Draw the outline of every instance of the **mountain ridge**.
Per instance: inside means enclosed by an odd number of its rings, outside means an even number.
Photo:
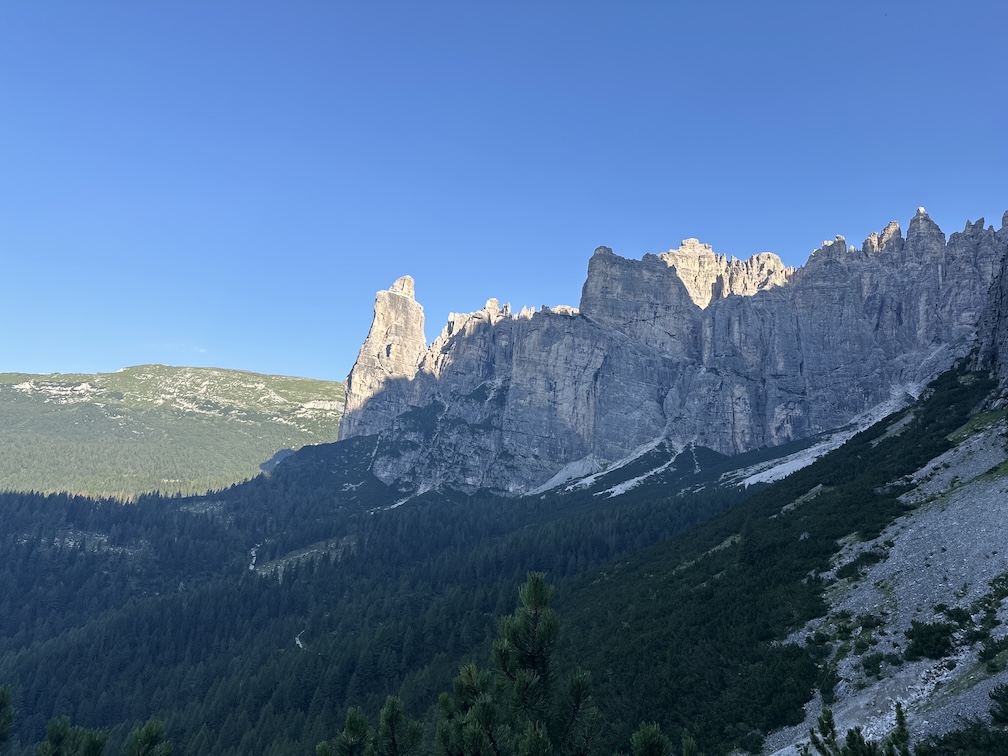
[[[921,207],[903,234],[895,221],[855,249],[841,235],[817,249],[802,268],[790,269],[769,252],[738,262],[689,239],[677,250],[632,261],[600,246],[591,257],[579,307],[524,309],[517,315],[491,298],[480,312],[451,315],[442,333],[429,347],[423,337],[423,308],[415,301],[412,277],[376,295],[375,320],[348,380],[347,411],[340,438],[378,435],[373,471],[381,480],[408,488],[443,484],[469,490],[484,487],[511,494],[532,490],[578,460],[612,461],[662,437],[681,444],[697,443],[730,455],[835,429],[904,386],[922,384],[970,351],[992,282],[1008,247],[1008,228],[984,227],[983,218],[947,238]]]
[[[0,460],[0,487],[11,490],[62,491],[129,498],[157,489],[165,493],[196,493],[226,486],[253,476],[281,449],[334,440],[345,399],[342,384],[224,369],[141,365],[111,373],[38,375],[22,373],[0,373],[0,439],[6,452]]]

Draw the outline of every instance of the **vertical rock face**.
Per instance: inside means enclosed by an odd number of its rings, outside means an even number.
[[[794,273],[774,254],[762,253],[744,262],[713,253],[711,247],[689,238],[679,248],[660,255],[646,255],[640,262],[617,257],[608,247],[598,247],[589,262],[588,277],[583,287],[580,312],[590,319],[674,356],[688,357],[698,347],[700,311],[731,296],[747,296],[785,284]]]
[[[373,323],[347,382],[347,398],[346,409],[352,416],[341,424],[340,438],[346,438],[355,435],[368,435],[384,428],[402,411],[408,407],[408,399],[400,389],[400,381],[412,379],[427,348],[424,332],[423,307],[415,301],[414,280],[409,276],[402,276],[387,290],[376,293]]]
[[[784,266],[777,256],[765,252],[746,261],[723,257],[693,239],[667,253],[629,261],[600,246],[591,257],[579,309],[525,310],[515,316],[492,299],[481,312],[453,316],[429,349],[422,341],[422,309],[405,292],[379,292],[374,324],[349,379],[347,408],[340,437],[378,434],[373,470],[384,480],[410,486],[439,484],[513,492],[535,488],[565,464],[591,456],[599,461],[614,460],[659,437],[698,443],[728,454],[781,443],[837,427],[905,385],[924,380],[969,350],[994,274],[1008,250],[1008,231],[984,230],[982,220],[947,239],[921,208],[911,221],[905,240],[896,222],[868,238],[858,250],[839,237],[822,245],[798,271]],[[992,337],[990,351],[1008,355],[1008,342]]]
[[[995,370],[1003,391],[1008,390],[1008,256],[1004,256],[1001,261],[995,280],[990,289],[986,307],[983,313],[979,328],[979,346],[977,360],[978,367]],[[996,238],[1001,247],[1008,246],[1008,211],[1002,217],[1002,229],[996,233]],[[982,217],[975,225],[968,225],[964,234],[973,237],[984,234]]]

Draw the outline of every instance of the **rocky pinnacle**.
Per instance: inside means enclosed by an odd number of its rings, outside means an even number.
[[[388,290],[376,292],[374,319],[368,335],[360,350],[356,363],[347,381],[347,400],[346,409],[352,416],[341,424],[340,437],[345,438],[357,435],[361,421],[366,417],[369,423],[392,421],[405,407],[385,390],[387,383],[413,378],[427,347],[424,332],[424,319],[423,308],[415,299],[413,277],[406,275],[396,280]]]

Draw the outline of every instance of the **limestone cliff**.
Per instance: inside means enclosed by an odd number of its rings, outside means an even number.
[[[990,290],[986,306],[979,325],[978,366],[994,370],[997,374],[1001,384],[1002,394],[1008,394],[1008,255],[1001,259],[996,279]],[[996,234],[1002,248],[1008,244],[1008,211],[1002,217],[1002,228]],[[967,226],[967,233],[977,234],[982,232],[982,219],[973,226]]]
[[[427,348],[424,327],[423,307],[415,300],[415,284],[411,276],[402,276],[388,290],[378,292],[376,296],[374,321],[348,380],[345,412],[350,413],[341,423],[341,438],[368,434],[384,428],[408,406],[396,401],[396,395],[388,393],[385,388],[390,381],[412,379]]]
[[[971,346],[993,277],[1008,249],[1008,232],[971,224],[949,240],[921,208],[904,236],[895,222],[856,249],[841,237],[823,244],[798,271],[784,266],[777,256],[765,252],[744,262],[720,255],[693,239],[673,251],[629,261],[600,246],[591,257],[579,307],[512,313],[491,299],[481,312],[453,316],[430,348],[422,342],[422,308],[402,292],[379,292],[373,326],[348,381],[347,409],[340,437],[378,435],[373,470],[381,479],[408,487],[436,484],[514,492],[535,488],[565,464],[589,457],[598,462],[616,459],[657,438],[697,443],[729,454],[789,441],[839,426],[907,385],[917,383],[944,368]]]

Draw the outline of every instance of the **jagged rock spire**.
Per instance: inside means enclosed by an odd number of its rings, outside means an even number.
[[[340,437],[345,438],[355,434],[360,418],[359,410],[365,402],[369,403],[369,413],[376,412],[383,418],[393,418],[403,407],[403,393],[399,384],[413,379],[427,347],[424,332],[424,315],[422,306],[415,300],[415,287],[413,278],[407,274],[396,280],[389,289],[376,293],[372,326],[348,378],[346,407],[340,430]]]

